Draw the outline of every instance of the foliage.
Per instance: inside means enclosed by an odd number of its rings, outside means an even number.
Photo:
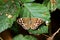
[[[25,3],[30,2],[36,1],[34,0],[21,0],[21,2]]]
[[[49,14],[49,9],[46,6],[44,6],[44,4],[39,4],[39,3],[23,3],[23,4],[22,3],[19,3],[22,4],[22,8],[21,8],[22,10],[21,10],[21,14],[20,15],[21,18],[42,18],[46,22],[47,21],[49,22],[50,21],[50,14]],[[47,28],[45,28],[46,27],[46,25],[44,25],[42,26],[42,29],[40,29],[41,26],[39,26],[39,28],[37,29],[37,30],[28,30],[29,33],[33,32],[32,34],[42,34],[42,33],[48,33],[48,27]],[[38,29],[40,30],[39,32]],[[41,33],[40,31],[42,31]],[[44,30],[44,29],[46,29]],[[43,31],[42,30],[43,30]]]
[[[24,36],[20,34],[20,35],[17,36],[12,39],[15,40],[37,40],[35,37],[26,35],[27,36]]]
[[[29,33],[34,34],[39,34],[48,33],[48,30],[49,26],[48,28],[49,25],[47,25],[46,26],[46,21],[48,21],[48,24],[49,24],[50,20],[50,14],[49,9],[51,11],[55,11],[57,7],[59,10],[60,8],[60,1],[58,0],[53,1],[56,3],[52,3],[51,0],[44,0],[44,2],[42,4],[34,2],[36,1],[34,0],[0,0],[0,33],[1,33],[9,28],[14,29],[11,31],[15,31],[16,34],[18,32],[17,28],[19,27],[17,24],[13,25],[14,21],[15,23],[18,17],[21,18],[28,18],[26,17],[31,18],[42,18],[45,23],[45,24],[41,25],[40,25],[38,29],[34,30],[29,29],[31,30],[27,30]],[[21,40],[19,39],[24,40],[37,40],[31,36],[25,35],[27,36],[19,35],[15,37],[14,36],[13,40]],[[15,28],[15,26],[16,26],[16,27]]]
[[[34,18],[42,18],[44,21],[49,21],[49,18],[50,18],[50,14],[49,14],[49,11],[46,6],[44,6],[43,4],[39,4],[39,3],[28,3],[28,2],[31,2],[35,0],[30,0],[28,1],[26,0],[26,1],[22,0],[20,1],[20,0],[17,0],[17,1],[15,0],[13,1],[11,0],[11,1],[5,2],[6,3],[1,5],[1,8],[0,8],[0,14],[1,14],[0,19],[2,21],[0,22],[0,26],[1,28],[0,28],[0,32],[1,32],[13,26],[12,25],[14,21],[16,21],[16,19],[20,13],[20,17],[29,17],[29,18],[33,18],[34,17]],[[20,6],[20,5],[23,5],[23,6]],[[19,5],[19,3],[21,4]],[[2,1],[1,2],[2,3]],[[24,3],[22,4],[22,3]],[[22,9],[20,10],[20,9]],[[19,12],[21,12],[19,13]],[[48,31],[46,30],[48,32]],[[3,2],[4,3],[4,2]],[[24,6],[24,7],[23,7]],[[43,32],[44,33],[44,32]]]
[[[60,0],[56,0],[56,5],[59,10],[60,8]]]
[[[23,13],[22,11],[22,17],[26,17],[33,18],[41,18],[45,21],[49,20],[50,16],[49,12],[47,8],[47,6],[46,8],[43,4],[33,3],[25,3],[23,9],[22,7],[23,11],[22,9]],[[48,16],[48,17],[47,18],[47,16]]]
[[[30,35],[31,34],[35,34],[40,35],[38,34],[48,33],[48,27],[43,25],[39,27],[38,30],[29,30]]]
[[[19,5],[20,7],[19,3],[15,2],[15,4],[9,1],[9,2],[0,6],[0,33],[5,30],[11,27],[13,23],[16,19],[16,16],[17,18],[20,11],[20,9]]]

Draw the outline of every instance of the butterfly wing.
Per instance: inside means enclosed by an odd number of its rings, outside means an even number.
[[[19,24],[26,30],[30,29],[30,23],[29,25],[30,18],[21,18],[17,20],[18,25]]]
[[[34,29],[32,30],[39,28],[37,27],[43,23],[43,20],[40,18],[21,18],[17,20],[18,25],[19,24],[26,30],[31,29],[29,28]]]
[[[31,18],[31,22],[32,22],[30,27],[32,28],[30,29],[34,29],[32,30],[39,28],[37,27],[43,23],[43,20],[40,18]]]

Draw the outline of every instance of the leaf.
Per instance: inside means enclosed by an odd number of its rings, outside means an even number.
[[[35,37],[26,35],[27,36],[24,36],[20,34],[20,35],[14,37],[13,40],[37,40]]]
[[[44,25],[40,26],[39,27],[37,30],[28,30],[30,34],[39,34],[48,33],[48,27]]]
[[[0,5],[6,4],[5,3],[5,1],[4,0],[0,0]]]
[[[46,8],[43,4],[33,3],[25,3],[23,8],[22,9],[22,14],[24,14],[20,17],[25,17],[34,18],[32,17],[37,18],[42,18],[44,21],[49,20],[50,16],[49,11],[47,8],[47,6]]]
[[[47,6],[47,5],[50,0],[44,0],[43,4],[46,6]]]
[[[59,10],[60,8],[60,0],[56,0],[56,5]]]
[[[49,10],[47,7],[42,4],[34,3],[27,3],[23,4],[25,6],[23,7],[22,8],[22,13],[21,11],[22,15],[19,17],[24,18],[42,18],[46,23],[46,21],[50,21],[50,17]],[[32,29],[28,30],[29,33],[36,34],[48,33],[48,27],[47,27],[44,25],[40,26],[39,27],[37,30],[30,30]]]
[[[21,0],[22,3],[32,2],[36,0]]]
[[[53,0],[52,0],[48,2],[47,6],[49,10],[54,11],[56,10],[57,6],[56,7],[56,2]]]
[[[7,29],[11,27],[13,23],[16,19],[16,16],[17,18],[20,11],[20,6],[18,2],[14,2],[16,3],[14,4],[10,2],[9,4],[9,2],[4,5],[1,5],[0,12],[0,33]]]

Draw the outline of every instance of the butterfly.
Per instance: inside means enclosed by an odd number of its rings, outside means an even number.
[[[37,29],[39,25],[41,25],[44,21],[40,18],[19,18],[17,21],[17,23],[21,25],[25,30],[33,29],[33,30]]]

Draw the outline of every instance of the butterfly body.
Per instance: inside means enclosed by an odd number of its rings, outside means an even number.
[[[17,21],[17,23],[21,25],[25,30],[33,29],[33,30],[38,28],[38,26],[42,24],[44,21],[40,18],[19,18]]]

